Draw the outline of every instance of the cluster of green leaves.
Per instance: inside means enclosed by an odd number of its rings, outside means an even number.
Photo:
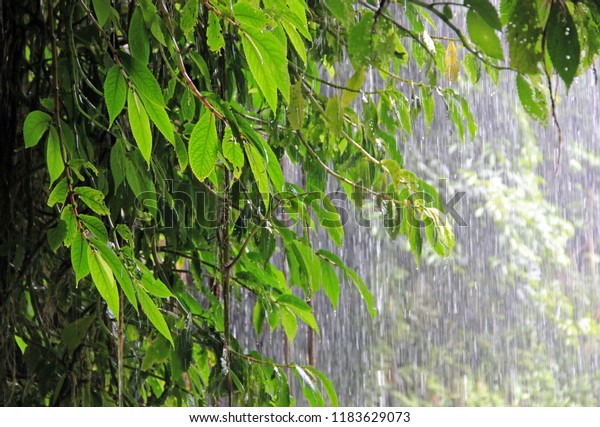
[[[241,348],[229,333],[236,318],[227,300],[229,296],[256,301],[252,320],[257,334],[282,328],[291,344],[302,322],[318,334],[319,328],[309,301],[322,291],[336,308],[342,283],[349,282],[357,287],[371,316],[376,312],[373,296],[361,278],[334,254],[314,246],[311,236],[321,226],[338,247],[345,237],[339,213],[326,194],[328,177],[338,184],[359,208],[370,197],[386,215],[387,232],[394,238],[401,233],[407,238],[418,265],[426,239],[438,255],[447,257],[454,247],[454,236],[437,189],[405,168],[397,139],[411,140],[414,122],[420,115],[430,127],[438,96],[462,138],[478,130],[466,100],[448,86],[459,77],[458,43],[471,52],[461,61],[471,81],[478,81],[481,66],[494,76],[503,52],[496,31],[507,24],[512,66],[519,71],[519,95],[532,112],[543,98],[532,85],[537,72],[522,65],[532,59],[547,71],[549,62],[535,56],[546,47],[559,75],[569,84],[580,66],[580,44],[593,45],[597,10],[590,2],[554,2],[546,17],[542,4],[533,16],[547,22],[543,46],[516,43],[513,28],[534,28],[516,11],[519,2],[504,2],[501,16],[487,0],[465,1],[470,41],[455,25],[451,8],[411,1],[402,6],[410,27],[396,20],[395,6],[381,10],[386,2],[330,0],[309,5],[303,0],[177,1],[170,3],[139,0],[128,7],[106,0],[80,1],[69,7],[49,1],[53,45],[49,74],[59,84],[23,122],[24,147],[35,148],[44,137],[50,190],[47,204],[56,216],[55,226],[48,231],[48,243],[58,258],[68,252],[74,274],[71,281],[82,302],[69,308],[62,344],[95,366],[109,366],[113,376],[102,380],[101,403],[124,401],[129,404],[184,403],[190,393],[198,403],[211,404],[227,397],[232,404],[287,405],[292,403],[286,369],[294,371],[310,404],[315,404],[338,403],[331,382],[313,367],[279,362]],[[299,166],[307,180],[302,186],[286,181],[281,165],[285,156]],[[94,317],[102,320],[105,351],[98,350],[91,331]],[[345,69],[342,62],[347,54],[353,70],[344,87],[329,81]],[[422,82],[405,78],[409,56],[427,78]],[[435,33],[440,22],[458,34],[446,47]],[[362,90],[367,76],[376,74],[384,81],[381,90]],[[558,41],[553,28],[571,31],[568,41]],[[20,333],[22,342],[36,342],[35,334]],[[585,48],[584,67],[597,52]],[[116,328],[119,344],[115,355],[111,331]],[[281,212],[293,220],[292,227],[280,220]],[[148,328],[139,320],[146,318],[154,328]],[[335,89],[328,97],[324,87]]]

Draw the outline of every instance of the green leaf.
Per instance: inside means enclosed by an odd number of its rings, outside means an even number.
[[[134,59],[144,64],[148,63],[150,52],[149,40],[143,16],[140,8],[135,8],[129,25],[128,36],[128,43],[131,54]]]
[[[14,335],[15,340],[22,354],[24,355],[28,345],[20,336],[16,335]]]
[[[191,122],[194,119],[196,110],[196,103],[195,98],[190,89],[186,89],[183,94],[181,98],[180,108],[184,119]]]
[[[74,214],[73,207],[70,203],[63,208],[61,215],[61,219],[64,223],[66,227],[66,235],[64,239],[64,243],[66,247],[70,247],[76,236],[79,233],[78,228],[77,220]]]
[[[469,53],[463,58],[462,64],[468,77],[472,84],[474,84],[478,82],[480,78],[481,74],[481,70],[479,62],[473,54]]]
[[[265,155],[265,160],[267,164],[267,173],[272,183],[273,189],[276,193],[283,191],[285,181],[283,173],[279,160],[271,148],[268,142],[263,139],[259,137],[260,144],[259,149],[262,148]]]
[[[465,0],[465,5],[469,6],[469,9],[474,11],[484,19],[487,24],[494,29],[500,31],[502,28],[502,24],[498,15],[498,12],[494,6],[487,0]]]
[[[51,207],[58,203],[60,204],[64,203],[66,198],[68,195],[68,186],[66,178],[63,178],[57,183],[51,192],[48,198],[47,205]]]
[[[326,118],[329,124],[329,130],[335,137],[339,136],[342,130],[343,122],[343,108],[341,103],[338,97],[334,96],[328,100],[325,113]]]
[[[210,175],[215,166],[219,149],[219,144],[214,115],[206,108],[195,126],[190,136],[188,154],[189,152],[189,161],[192,171],[198,180],[202,181]]]
[[[47,237],[48,243],[52,251],[56,252],[63,242],[67,234],[67,230],[65,222],[61,220],[62,221],[58,221],[57,226],[49,229],[47,232]]]
[[[467,14],[467,27],[472,41],[487,55],[493,58],[499,59],[503,59],[503,53],[500,41],[494,30],[482,16],[473,9],[471,8]]]
[[[220,51],[225,45],[225,41],[223,37],[220,21],[218,17],[215,13],[209,13],[208,19],[207,38],[207,44],[210,50],[214,52]]]
[[[431,128],[431,125],[433,121],[435,108],[435,102],[432,94],[430,90],[426,89],[421,91],[422,98],[423,112],[425,120],[427,131]]]
[[[38,144],[43,135],[45,134],[49,127],[52,120],[51,116],[41,111],[35,111],[29,112],[24,122],[23,129],[23,133],[25,144],[25,148],[33,147]]]
[[[302,38],[294,25],[284,18],[282,18],[280,22],[293,46],[296,51],[304,63],[308,62],[307,61],[307,56],[306,47]]]
[[[131,79],[135,85],[137,94],[142,98],[146,105],[148,101],[158,107],[166,108],[166,105],[162,91],[162,90],[157,80],[144,63],[138,60],[129,58],[124,63]]]
[[[354,73],[347,82],[346,86],[347,90],[344,90],[342,97],[342,102],[343,108],[348,107],[358,94],[363,85],[365,78],[366,71],[365,67],[359,67]]]
[[[290,101],[287,112],[287,116],[292,129],[297,130],[301,129],[304,122],[306,102],[302,94],[302,80],[298,80],[291,88],[290,95]]]
[[[120,285],[126,297],[136,310],[138,310],[136,301],[134,288],[128,271],[111,247],[101,241],[94,238],[89,238],[90,241],[106,263],[110,268],[114,276]]]
[[[148,270],[142,276],[141,282],[145,290],[150,294],[157,297],[162,298],[167,298],[175,295],[171,292],[168,288],[161,280],[154,278],[153,274]]]
[[[71,247],[71,260],[74,271],[76,275],[76,286],[81,279],[89,274],[88,255],[89,250],[89,246],[87,242],[79,232],[75,238]]]
[[[296,335],[298,328],[298,324],[296,316],[289,308],[284,306],[285,307],[281,307],[280,314],[281,312],[281,321],[286,335],[290,344],[292,343]]]
[[[146,293],[142,288],[138,288],[137,296],[141,306],[142,310],[146,315],[150,321],[155,327],[171,344],[171,346],[174,346],[174,342],[168,326],[163,316],[154,302]]]
[[[362,298],[366,305],[368,311],[371,317],[374,318],[377,312],[374,302],[374,299],[372,294],[358,274],[352,269],[346,266],[345,273],[351,278],[355,286],[359,292]]]
[[[128,108],[128,116],[132,132],[137,145],[143,157],[149,166],[152,149],[152,136],[149,119],[145,109],[136,93],[129,89],[127,102]]]
[[[276,112],[277,106],[277,92],[278,88],[286,101],[289,97],[290,85],[287,62],[287,49],[272,32],[259,30],[255,28],[249,27],[246,31],[245,35],[242,40],[243,49],[251,73],[253,77],[272,110]]]
[[[175,150],[180,169],[182,171],[186,169],[189,161],[188,156],[187,148],[184,142],[177,133],[175,136]]]
[[[83,186],[81,187],[77,187],[73,190],[85,204],[93,211],[99,215],[110,215],[110,212],[104,202],[104,195],[101,191],[94,189],[90,187]]]
[[[263,329],[265,318],[265,311],[259,299],[257,299],[253,311],[253,324],[256,333],[256,337],[260,337]]]
[[[169,342],[164,336],[160,335],[149,344],[142,362],[141,369],[144,371],[146,371],[156,364],[165,362],[171,354],[172,347],[169,344]]]
[[[115,193],[122,182],[126,174],[125,163],[126,154],[123,145],[122,140],[117,140],[117,141],[111,150],[110,157],[110,167],[111,173],[113,177],[114,183],[114,189]]]
[[[47,166],[50,178],[50,185],[60,177],[65,167],[62,155],[61,147],[58,135],[54,126],[51,126],[47,141],[46,154],[46,158]]]
[[[346,21],[353,15],[352,6],[352,2],[349,0],[324,0],[324,3],[326,6],[332,13],[335,17],[342,21]]]
[[[113,313],[115,318],[119,319],[119,295],[117,285],[111,269],[97,251],[90,250],[88,253],[88,263],[93,282],[102,297],[106,302],[108,306]]]
[[[222,151],[224,156],[229,162],[233,168],[233,172],[235,179],[239,179],[241,175],[245,162],[244,154],[243,150],[238,142],[230,135],[231,133],[229,126],[225,132],[224,140],[222,146]]]
[[[143,102],[145,108],[152,122],[169,142],[173,145],[175,143],[174,132],[174,128],[172,123],[167,113],[165,108],[158,106],[145,97],[142,92],[140,96]]]
[[[181,10],[180,15],[180,27],[183,32],[185,36],[188,40],[192,38],[192,34],[198,21],[199,5],[200,2],[197,0],[188,0],[184,6]]]
[[[325,405],[324,400],[320,392],[309,375],[305,372],[303,368],[299,366],[295,366],[295,370],[302,381],[301,386],[302,386],[303,394],[307,399],[311,406],[315,406],[321,407]]]
[[[368,65],[372,52],[371,46],[372,31],[372,27],[374,23],[374,13],[368,9],[363,15],[359,22],[350,29],[347,41],[347,48],[350,61],[354,69],[357,70],[364,65]]]
[[[108,243],[108,234],[106,229],[104,225],[101,220],[96,217],[84,214],[80,214],[79,217],[83,222],[88,229],[96,238],[104,243]]]
[[[577,74],[581,53],[577,28],[573,19],[566,5],[559,2],[553,2],[550,11],[546,27],[547,34],[546,47],[555,69],[568,88]]]
[[[542,58],[539,42],[542,37],[542,30],[538,22],[538,12],[535,6],[535,3],[530,0],[516,0],[513,6],[518,13],[513,13],[510,19],[510,23],[507,27],[507,37],[509,45],[510,63],[512,67],[522,74],[536,74],[539,70],[538,65]]]
[[[390,159],[385,159],[380,162],[386,167],[386,168],[391,178],[392,184],[396,191],[400,191],[401,185],[405,183],[405,178],[404,171],[398,162],[394,160]]]
[[[500,17],[502,25],[506,25],[509,21],[513,14],[517,0],[500,0]]]
[[[286,293],[281,295],[277,298],[277,302],[298,310],[311,312],[312,310],[311,308],[305,301],[291,293]]]
[[[519,99],[525,111],[534,119],[543,123],[545,123],[548,118],[548,105],[546,88],[539,76],[537,79],[532,78],[531,82],[537,81],[539,83],[534,86],[523,75],[518,74],[516,78],[516,86]]]
[[[166,39],[165,39],[163,30],[161,26],[161,21],[155,18],[152,22],[150,29],[151,32],[154,37],[159,43],[165,47],[167,47]]]
[[[268,15],[251,3],[245,0],[240,0],[233,7],[234,16],[244,30],[252,29],[261,30],[269,23]]]
[[[327,394],[330,401],[331,406],[335,407],[339,406],[339,401],[332,382],[321,372],[315,368],[311,366],[305,367],[312,373],[319,378]]]
[[[92,0],[93,7],[97,18],[98,23],[103,27],[110,17],[112,12],[112,8],[110,4],[110,0]]]
[[[304,267],[307,277],[308,284],[312,292],[316,293],[319,289],[321,285],[321,266],[320,261],[316,254],[313,252],[312,248],[298,240],[293,242],[293,246],[299,256],[299,261]]]
[[[84,338],[85,338],[90,327],[95,318],[95,315],[87,315],[67,325],[61,332],[62,343],[66,346],[69,353],[73,353],[80,345]]]
[[[242,144],[243,145],[254,179],[266,209],[268,211],[269,205],[270,191],[267,170],[267,166],[265,160],[255,146],[249,143]]]
[[[109,128],[115,119],[123,109],[125,105],[127,93],[127,87],[125,79],[122,74],[119,67],[117,65],[113,65],[109,70],[104,81],[104,97],[109,115]]]
[[[324,260],[321,260],[322,280],[322,284],[323,290],[326,296],[327,296],[333,307],[336,311],[338,305],[340,293],[340,285],[338,277],[330,263]]]
[[[277,300],[277,304],[282,304],[290,308],[292,312],[296,314],[300,319],[316,332],[319,333],[319,329],[315,318],[313,314],[312,309],[306,302],[292,294],[282,294]]]

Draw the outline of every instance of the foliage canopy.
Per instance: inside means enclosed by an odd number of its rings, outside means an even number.
[[[309,354],[307,365],[275,360],[241,347],[231,332],[233,323],[252,322],[257,335],[282,328],[291,344],[302,322],[318,335],[319,331],[310,300],[322,291],[335,309],[343,284],[355,285],[372,317],[377,313],[373,297],[362,279],[333,253],[314,246],[311,236],[322,227],[336,246],[344,244],[344,223],[327,189],[336,186],[358,207],[370,199],[385,213],[387,234],[407,238],[418,265],[425,243],[443,258],[452,252],[455,238],[437,190],[408,169],[397,140],[411,140],[416,119],[430,126],[440,104],[462,140],[476,137],[477,127],[468,104],[456,88],[477,83],[485,71],[495,81],[499,72],[514,72],[519,98],[529,116],[544,123],[554,110],[552,76],[555,72],[568,88],[579,72],[591,66],[600,48],[600,9],[596,1],[502,0],[499,10],[487,0],[464,0],[464,4],[448,3],[330,0],[151,1],[23,1],[32,11],[19,17],[18,6],[3,6],[16,24],[33,21],[16,56],[25,73],[17,86],[32,99],[22,126],[23,146],[36,167],[26,168],[45,204],[35,203],[35,221],[23,222],[15,229],[34,232],[4,243],[3,250],[10,262],[3,290],[3,362],[10,378],[2,393],[3,403],[33,405],[178,405],[191,404],[293,405],[289,381],[295,375],[310,405],[337,404],[336,391]],[[236,319],[231,298],[254,300],[252,319]],[[290,164],[302,172],[301,183],[293,179]]]

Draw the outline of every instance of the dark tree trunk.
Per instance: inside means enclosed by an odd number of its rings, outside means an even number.
[[[21,354],[14,337],[17,332],[19,306],[24,296],[26,267],[39,250],[32,241],[39,243],[41,235],[40,226],[33,223],[33,210],[42,203],[45,196],[44,191],[32,190],[44,184],[36,181],[35,165],[42,161],[43,149],[24,151],[22,125],[25,115],[37,102],[37,89],[44,64],[40,61],[38,70],[30,70],[26,60],[26,47],[28,42],[31,57],[40,49],[45,35],[39,2],[27,0],[14,1],[0,0],[0,325],[0,371],[4,374],[0,388],[0,405],[21,405],[15,379],[25,374]]]

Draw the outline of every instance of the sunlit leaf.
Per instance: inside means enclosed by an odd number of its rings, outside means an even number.
[[[152,149],[152,135],[150,127],[150,124],[147,113],[141,101],[135,92],[129,89],[127,102],[128,116],[132,132],[137,145],[143,157],[149,165]]]
[[[119,295],[117,285],[111,269],[97,251],[91,249],[88,253],[88,263],[93,282],[102,297],[106,302],[108,306],[113,313],[115,318],[119,319]]]
[[[222,49],[225,45],[225,41],[223,37],[220,20],[215,13],[209,13],[209,19],[207,31],[207,43],[210,50],[214,52],[217,52]]]
[[[32,111],[27,116],[24,122],[23,129],[23,133],[25,144],[25,148],[36,146],[48,129],[52,120],[51,116],[41,111]]]
[[[74,189],[75,194],[88,206],[91,210],[100,215],[109,215],[110,212],[104,201],[105,196],[102,192],[91,187],[81,186]]]

